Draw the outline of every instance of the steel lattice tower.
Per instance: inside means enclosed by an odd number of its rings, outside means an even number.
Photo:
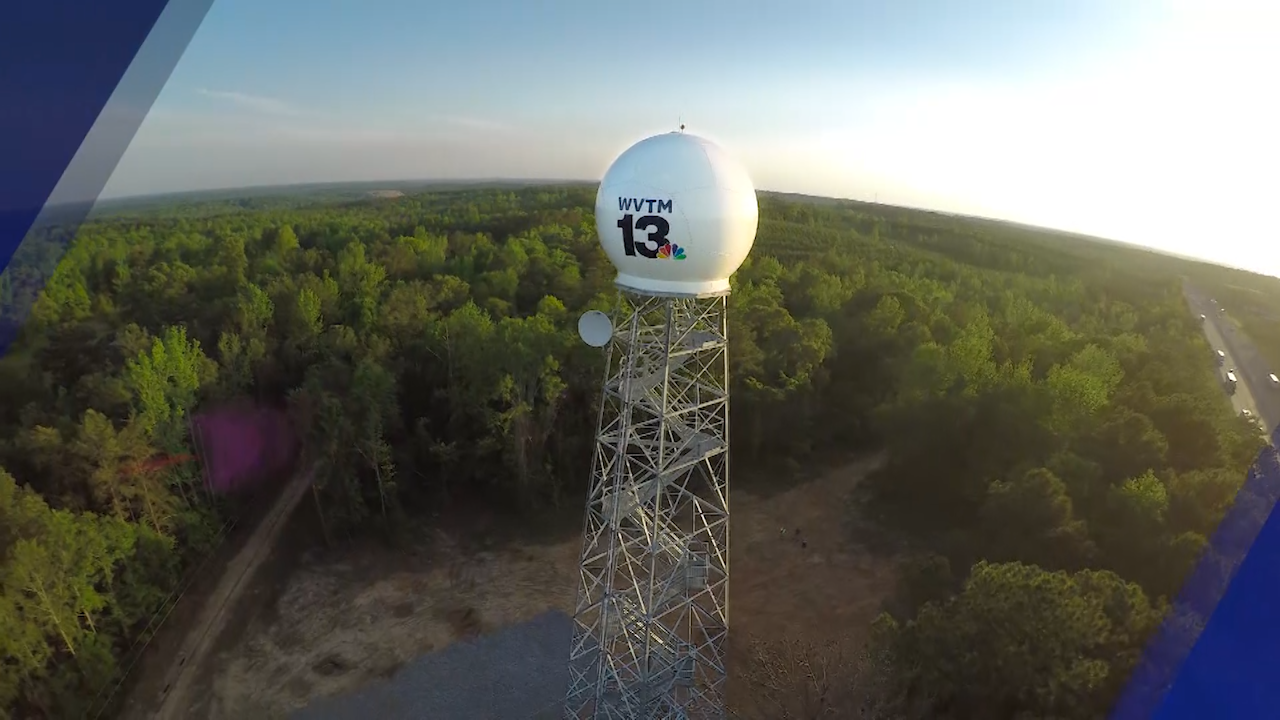
[[[728,623],[728,437],[727,292],[691,297],[650,296],[621,291],[608,356],[587,507],[565,717],[627,720],[723,718],[726,676],[724,655]]]

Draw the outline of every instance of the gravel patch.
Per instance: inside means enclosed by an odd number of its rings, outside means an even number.
[[[413,659],[386,681],[378,682],[352,694],[321,699],[292,715],[290,720],[524,720],[558,717],[568,682],[567,662],[573,629],[572,618],[561,612],[549,611],[526,622],[483,636],[455,643],[442,650]]]

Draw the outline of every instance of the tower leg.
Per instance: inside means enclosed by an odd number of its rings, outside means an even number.
[[[586,512],[565,718],[636,718],[723,718],[726,676],[724,652],[728,625],[728,391],[726,297],[660,298],[621,293],[610,346]]]

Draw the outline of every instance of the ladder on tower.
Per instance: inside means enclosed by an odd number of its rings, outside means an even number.
[[[663,400],[659,392],[664,376],[663,368],[655,368],[622,382],[619,391],[626,401],[640,404],[657,417],[663,417],[664,426],[681,440],[677,456],[664,464],[663,470],[654,477],[630,488],[618,490],[624,495],[619,500],[618,512],[611,519],[615,527],[622,518],[632,517],[644,528],[650,524],[642,514],[642,507],[652,502],[658,493],[670,487],[691,467],[714,455],[725,451],[727,444],[725,440],[693,429],[679,418],[666,415],[663,411]],[[720,341],[714,334],[703,332],[690,332],[682,340],[680,354],[670,356],[668,367],[674,370],[684,365],[693,354]],[[607,498],[605,508],[612,507],[612,498]]]
[[[618,612],[613,615],[614,621],[620,625],[627,638],[639,640],[647,637],[649,641],[648,664],[646,668],[652,686],[659,688],[669,684],[687,687],[694,682],[695,646],[686,640],[668,636],[664,629],[645,623],[638,609],[628,600],[616,597],[613,606]]]

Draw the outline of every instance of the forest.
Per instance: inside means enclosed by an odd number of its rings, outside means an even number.
[[[420,191],[389,198],[280,196],[176,202],[99,212],[72,237],[57,227],[29,239],[0,281],[0,324],[18,339],[0,362],[0,678],[0,718],[82,718],[116,677],[153,615],[246,503],[206,491],[197,462],[155,462],[197,454],[189,419],[205,409],[238,402],[285,410],[316,473],[314,499],[331,542],[371,532],[394,544],[405,526],[460,495],[530,515],[582,502],[604,357],[578,340],[575,323],[582,310],[613,308],[613,271],[595,238],[593,186]],[[866,667],[843,682],[864,718],[1096,718],[1104,715],[1264,444],[1254,427],[1234,414],[1217,381],[1211,351],[1182,295],[1183,276],[1221,293],[1280,292],[1280,282],[1121,247],[988,222],[854,202],[816,201],[761,193],[761,225],[753,255],[732,280],[730,325],[735,467],[766,466],[794,475],[834,457],[886,450],[886,466],[866,481],[848,507],[908,550],[899,592],[872,629]],[[1280,321],[1254,312],[1246,330],[1277,343]]]

